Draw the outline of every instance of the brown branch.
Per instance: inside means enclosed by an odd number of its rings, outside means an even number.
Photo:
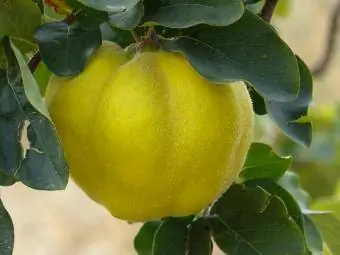
[[[28,64],[29,70],[32,72],[30,73],[34,73],[34,72],[38,66],[41,60],[41,55],[39,51],[38,50],[30,60],[29,60]]]
[[[73,13],[69,15],[63,20],[63,21],[69,25],[70,25],[76,21],[76,17],[74,13]]]
[[[336,44],[337,38],[337,34],[339,31],[340,8],[340,0],[339,0],[336,5],[333,12],[332,13],[329,27],[328,32],[325,50],[322,56],[316,65],[312,68],[312,72],[313,76],[319,76],[323,74],[327,69],[332,59]]]
[[[29,69],[33,74],[34,72],[38,66],[41,60],[42,60],[41,55],[39,51],[37,51],[34,55],[29,61],[28,64]],[[66,23],[69,25],[75,22],[76,20],[76,16],[74,14],[70,14],[62,21]]]
[[[260,13],[260,17],[265,21],[269,23],[270,22],[272,17],[277,4],[280,1],[278,0],[266,0],[264,5]]]

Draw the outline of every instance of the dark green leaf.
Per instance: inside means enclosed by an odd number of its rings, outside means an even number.
[[[309,216],[304,215],[304,223],[305,235],[308,248],[311,254],[312,255],[322,255],[323,253],[323,242],[322,237],[319,231],[312,220]]]
[[[94,9],[89,9],[92,11],[88,11],[87,9],[85,10],[83,10],[78,13],[77,18],[78,22],[85,28],[87,28],[91,30],[95,30],[104,22],[108,21],[109,18],[107,13],[102,12],[93,10]]]
[[[131,30],[137,26],[140,22],[144,13],[144,6],[142,2],[138,2],[134,7],[123,12],[109,14],[109,22],[114,26],[122,29]]]
[[[213,0],[209,1],[203,0],[189,0],[185,1],[181,0],[166,0],[160,1],[148,0],[144,0],[145,10],[145,16],[143,20],[146,26],[147,25],[159,24],[165,27],[178,28],[184,28],[199,24],[206,24],[214,26],[225,26],[234,23],[243,15],[244,7],[241,0]]]
[[[52,22],[46,23],[38,29],[35,34],[35,37],[39,43],[39,47],[42,58],[47,67],[55,74],[59,76],[71,76],[79,74],[83,70],[88,58],[93,52],[96,49],[101,45],[102,39],[99,27],[93,28],[84,28],[78,23],[71,25],[67,25],[65,22],[59,21],[57,22]]]
[[[8,40],[6,44],[6,52],[9,63],[9,70],[0,70],[0,115],[1,119],[0,124],[0,169],[11,177],[22,182],[26,185],[34,189],[53,190],[64,189],[68,181],[68,171],[67,166],[61,146],[61,142],[57,136],[55,128],[49,119],[34,108],[30,103],[25,94],[24,86],[20,68],[15,55]]]
[[[130,31],[124,30],[114,27],[109,27],[111,26],[107,23],[103,23],[100,28],[102,34],[103,40],[106,40],[115,42],[124,48],[130,45],[134,40],[132,36],[131,35]]]
[[[244,4],[253,4],[261,1],[263,0],[243,0]]]
[[[3,173],[0,169],[0,186],[8,186],[12,185],[17,182],[16,181],[14,177],[10,176],[4,172]]]
[[[43,0],[33,0],[33,2],[35,2],[38,6],[42,14],[43,12],[44,14],[44,4]]]
[[[304,229],[303,216],[300,208],[298,204],[292,195],[282,187],[280,185],[273,181],[268,179],[258,179],[256,180],[251,180],[244,183],[245,186],[254,188],[256,187],[260,187],[272,195],[274,195],[280,198],[284,203],[287,209],[289,215],[295,222],[300,228],[302,232]]]
[[[195,215],[187,215],[189,216],[177,217],[166,217],[162,219],[164,221],[170,219],[175,219],[180,222],[186,226],[190,225],[195,218]]]
[[[5,53],[3,43],[3,41],[0,35],[0,69],[6,69],[7,67],[7,61]]]
[[[9,214],[5,208],[1,200],[0,201],[0,251],[1,255],[12,255],[13,248],[14,244],[14,228],[12,220]]]
[[[287,171],[284,175],[278,182],[279,186],[280,185],[292,195],[295,199],[299,205],[300,208],[305,209],[308,207],[309,200],[310,198],[308,194],[301,188],[300,184],[299,177],[296,173],[289,171]]]
[[[290,254],[299,255],[304,255],[306,251],[304,237],[298,226],[289,216],[288,212],[283,202],[279,197],[270,195],[262,189],[258,187],[254,188],[247,188],[242,185],[232,185],[229,189],[213,206],[211,211],[212,217],[211,221],[214,239],[217,245],[226,253],[235,255],[244,254],[250,255],[254,254],[273,255],[271,254],[282,255]]]
[[[28,41],[32,42],[33,38],[33,34],[36,28],[40,25],[41,19],[41,13],[39,8],[33,1],[29,0],[14,0],[10,1],[0,1],[0,37],[5,35],[9,36],[13,36],[24,39]]]
[[[195,215],[187,215],[189,216],[181,217],[177,217],[176,219],[180,221],[185,225],[187,225],[191,224],[194,219],[195,219]]]
[[[312,139],[312,127],[311,122],[297,122],[297,120],[302,117],[307,115],[308,108],[310,104],[312,99],[313,87],[313,82],[312,77],[308,68],[304,62],[297,56],[297,61],[299,66],[300,76],[300,90],[298,96],[294,101],[290,102],[279,102],[268,100],[266,100],[266,107],[269,115],[275,122],[285,133],[289,137],[296,142],[302,145],[309,147],[311,143]]]
[[[276,154],[275,153],[270,146],[262,143],[253,143],[249,149],[245,164],[244,164],[242,172],[240,173],[240,177],[242,180],[261,179],[268,179],[277,180],[282,177],[289,166],[291,162],[291,157],[281,157]]]
[[[181,255],[186,255],[187,246],[186,248],[188,230],[184,224],[179,220],[172,218],[166,220],[161,224],[157,230],[154,238],[153,249],[152,255],[174,255],[172,254]]]
[[[138,0],[77,0],[80,2],[85,5],[94,9],[95,9],[108,12],[119,12],[124,11],[130,9],[134,6],[140,1]]]
[[[67,5],[73,8],[75,13],[77,17],[77,21],[83,26],[89,28],[95,28],[101,25],[103,22],[108,21],[108,13],[103,11],[96,10],[86,6],[76,0],[66,0]]]
[[[253,1],[255,3],[250,3],[246,4],[246,8],[253,13],[257,15],[261,12],[261,9],[262,11],[264,1],[262,0],[258,1],[256,3]],[[250,2],[253,0],[248,1]]]
[[[254,112],[258,115],[263,115],[267,114],[267,112],[264,99],[259,94],[254,88],[247,84],[249,86],[247,86],[252,102]]]
[[[212,234],[210,224],[208,220],[204,218],[199,218],[192,223],[189,228],[188,241],[188,251],[186,255],[211,255],[213,250],[212,240],[211,242]]]
[[[42,98],[40,93],[39,88],[34,77],[28,67],[22,54],[21,53],[14,44],[15,43],[11,43],[11,46],[16,58],[19,65],[24,86],[26,96],[31,105],[42,114],[46,117],[50,119],[50,116],[47,108]]]
[[[160,221],[153,221],[149,222],[146,222],[141,228],[136,236],[134,240],[134,247],[138,254],[139,255],[152,255],[152,250],[154,238],[156,232],[161,223]]]
[[[202,25],[181,31],[185,35],[162,41],[164,49],[168,51],[182,52],[197,71],[209,80],[218,83],[232,82],[236,80],[243,80],[248,82],[253,85],[258,92],[267,100],[272,99],[278,101],[287,101],[296,99],[299,88],[299,70],[295,56],[288,46],[286,45],[272,28],[260,18],[249,11],[245,11],[243,17],[235,23],[226,27],[214,27]]]
[[[248,211],[256,213],[262,212],[264,210],[270,194],[266,192],[261,188],[257,187],[253,189],[246,188],[243,184],[235,184],[230,187],[223,195],[213,206],[211,210],[211,214],[214,215],[214,214],[221,215],[221,213],[236,210],[244,211]]]

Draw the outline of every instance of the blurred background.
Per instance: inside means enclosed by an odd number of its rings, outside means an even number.
[[[5,205],[13,218],[16,234],[14,255],[126,255],[135,254],[133,247],[133,238],[139,227],[138,223],[131,225],[110,216],[104,209],[87,198],[71,181],[66,190],[55,192],[34,191],[19,184],[0,190]],[[294,160],[291,169],[300,175],[300,181],[302,186],[310,195],[309,203],[312,209],[332,209],[336,218],[340,219],[340,170],[340,107],[339,103],[340,97],[340,39],[332,53],[332,58],[326,71],[314,77],[314,101],[309,113],[313,121],[314,135],[312,146],[308,149],[298,146],[285,137],[267,117],[258,117],[256,140],[270,144],[278,154],[283,155],[291,154]],[[327,39],[331,15],[338,1],[334,0],[282,0],[280,5],[273,19],[273,24],[281,36],[287,43],[311,68],[315,67],[323,56],[328,39]]]

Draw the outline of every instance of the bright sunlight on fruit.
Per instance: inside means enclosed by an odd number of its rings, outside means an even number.
[[[71,78],[53,77],[47,89],[46,99],[51,115],[61,139],[74,181],[94,200],[109,210],[115,217],[130,221],[142,221],[153,220],[171,216],[184,216],[198,213],[221,195],[236,179],[243,165],[252,140],[253,128],[253,113],[251,101],[246,86],[241,82],[230,84],[213,84],[202,77],[180,53],[153,51],[138,52],[133,57],[117,45],[110,42],[106,42],[92,55],[85,69],[80,75]]]

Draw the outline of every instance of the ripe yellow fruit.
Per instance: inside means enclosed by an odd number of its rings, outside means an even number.
[[[212,84],[198,74],[181,54],[166,52],[146,52],[138,54],[133,59],[128,59],[125,52],[117,44],[105,42],[94,54],[81,74],[72,78],[52,77],[46,93],[46,99],[51,115],[61,139],[69,165],[72,178],[87,195],[109,210],[113,216],[124,220],[135,221],[153,220],[171,216],[175,217],[198,213],[228,188],[238,175],[242,167],[252,139],[253,129],[253,112],[250,97],[244,84],[240,82],[232,84]]]

